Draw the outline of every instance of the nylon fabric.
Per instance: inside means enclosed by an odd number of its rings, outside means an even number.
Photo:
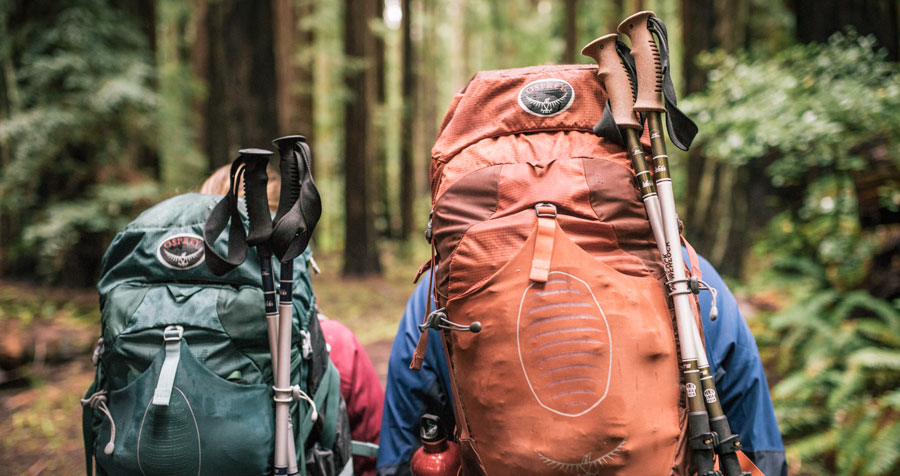
[[[551,259],[555,236],[557,228],[555,217],[548,217],[538,216],[537,236],[531,264],[531,268],[529,279],[536,282],[545,282],[547,281],[551,263]]]
[[[204,263],[179,270],[165,264],[159,257],[158,248],[173,236],[190,235],[200,240],[208,216],[223,196],[188,194],[171,198],[145,211],[116,236],[105,255],[99,285],[103,346],[93,390],[107,390],[117,432],[114,453],[100,457],[110,433],[109,421],[97,409],[84,408],[85,454],[98,456],[95,469],[87,457],[86,470],[96,469],[98,474],[142,474],[135,464],[158,468],[157,474],[181,474],[183,468],[225,476],[266,475],[271,468],[274,425],[271,389],[272,375],[258,256],[251,252],[243,262],[221,277],[210,271]],[[311,251],[307,249],[294,261],[293,306],[290,383],[308,391],[310,383],[316,386],[330,365],[316,317],[315,302],[308,269]],[[350,439],[345,407],[339,393],[339,378],[336,385],[321,386],[320,422],[337,418],[337,423],[317,427],[308,445],[297,445],[301,465],[310,456],[310,468],[320,466],[318,457],[328,459],[339,470],[350,457]],[[184,331],[169,407],[149,405],[164,362],[163,330],[170,325],[183,325]],[[179,443],[168,448],[201,448],[195,460],[191,449],[170,458],[161,445],[136,446],[144,413],[154,416],[154,435],[180,435]],[[301,331],[310,331],[314,354],[309,361],[300,356],[305,343]],[[193,411],[200,428],[199,447],[189,438]],[[238,224],[245,228],[248,220],[241,198],[237,200]],[[227,254],[229,239],[221,239],[210,245],[221,255]],[[311,448],[329,437],[333,448]],[[293,403],[291,412],[298,423],[301,404]],[[182,461],[182,470],[169,465],[168,461]],[[280,267],[274,267],[275,281],[280,279]],[[320,476],[314,469],[304,474]]]
[[[663,94],[665,102],[667,128],[670,139],[675,146],[682,150],[688,150],[698,131],[696,124],[677,107],[677,95],[671,77],[671,71],[667,32],[665,25],[658,17],[651,16],[648,20],[648,27],[656,36],[659,49],[661,67],[663,75]]]
[[[680,394],[672,322],[660,284],[653,276],[634,277],[618,273],[578,248],[564,233],[557,230],[550,277],[546,284],[532,283],[521,269],[528,269],[536,238],[536,229],[519,253],[486,283],[462,299],[451,299],[447,305],[448,314],[464,325],[478,317],[484,326],[479,334],[453,333],[449,335],[451,366],[466,375],[457,382],[472,437],[471,450],[480,458],[489,474],[558,474],[561,467],[602,470],[602,474],[667,474],[673,463],[682,429],[678,409]],[[494,445],[490,442],[505,441],[513,435],[520,440],[516,445]],[[477,309],[491,309],[487,320]],[[532,433],[532,428],[542,428],[539,434]]]
[[[482,332],[442,332],[449,368],[464,474],[557,474],[564,472],[591,474],[685,474],[686,414],[682,406],[673,322],[663,290],[661,260],[643,208],[628,153],[612,141],[592,134],[593,123],[602,115],[607,93],[598,85],[595,66],[557,66],[478,73],[454,101],[432,151],[433,235],[437,258],[435,291],[450,320],[465,325],[477,320],[482,323]],[[546,78],[568,83],[574,92],[572,105],[555,115],[541,118],[520,108],[516,98],[523,86]],[[556,219],[534,216],[537,203],[554,204]]]
[[[176,373],[172,400],[168,406],[151,405],[155,384],[165,359],[165,346],[157,345],[158,351],[149,368],[125,387],[110,392],[108,406],[117,426],[115,452],[107,456],[100,447],[93,453],[100,467],[110,474],[143,474],[147,476],[214,475],[266,475],[273,443],[274,421],[266,384],[240,384],[227,381],[212,373],[196,359],[182,339],[180,349],[180,371]],[[98,441],[107,441],[110,427],[104,419],[98,432]]]

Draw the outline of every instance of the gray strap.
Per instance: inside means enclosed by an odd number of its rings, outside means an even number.
[[[152,405],[168,406],[173,388],[175,376],[180,358],[181,342],[183,335],[183,326],[168,326],[163,333],[165,345],[165,359],[162,365],[152,401]]]
[[[352,476],[354,475],[353,468],[353,462],[351,457],[347,462],[347,463],[337,476]]]
[[[379,445],[374,443],[352,440],[351,453],[356,456],[373,457],[377,457]]]

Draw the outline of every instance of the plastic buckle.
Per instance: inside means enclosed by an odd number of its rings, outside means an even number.
[[[433,221],[434,210],[432,209],[429,214],[427,225],[425,232],[425,237],[428,243],[431,243],[433,238],[433,231],[432,227]]]
[[[163,332],[164,341],[167,342],[178,341],[182,339],[184,330],[182,326],[175,325],[167,326]],[[171,336],[170,334],[173,330],[176,334]]]
[[[697,277],[693,276],[691,276],[688,281],[690,290],[693,294],[698,295],[700,292],[700,283]]]
[[[557,215],[557,209],[555,205],[551,203],[537,203],[534,207],[536,211],[538,217],[542,217],[555,218]]]

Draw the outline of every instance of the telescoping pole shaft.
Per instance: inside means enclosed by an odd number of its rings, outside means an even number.
[[[667,244],[660,249],[667,264],[672,262],[667,258],[672,255],[670,243],[676,243],[666,233],[664,218],[666,211],[656,194],[651,194],[652,180],[647,176],[648,170],[642,147],[638,139],[638,131],[641,127],[634,114],[634,96],[631,81],[616,48],[617,34],[610,34],[596,39],[582,50],[583,54],[594,58],[598,64],[598,76],[607,92],[613,117],[616,123],[625,136],[635,171],[641,183],[645,207],[658,244]],[[696,389],[700,389],[700,380],[697,362],[697,346],[694,341],[695,333],[690,330],[693,323],[693,312],[690,305],[686,281],[679,281],[677,273],[674,280],[670,278],[669,282],[675,285],[673,300],[675,304],[676,318],[682,362],[682,369],[688,390],[689,402],[689,422],[691,442],[704,442],[702,449],[699,444],[692,444],[699,476],[715,475],[714,467],[713,442],[705,406]],[[680,276],[684,278],[683,261]]]
[[[677,315],[682,314],[692,317],[683,326],[679,325],[684,371],[691,412],[690,417],[692,446],[697,446],[699,459],[706,460],[707,447],[712,447],[719,455],[721,468],[725,476],[739,476],[743,475],[736,453],[741,444],[738,435],[733,434],[722,409],[710,370],[706,354],[690,303],[688,283],[681,251],[681,243],[672,182],[669,170],[664,131],[662,127],[661,114],[666,111],[662,98],[663,81],[659,48],[649,27],[649,19],[655,15],[647,10],[626,18],[618,27],[618,32],[630,36],[632,46],[631,53],[635,61],[638,85],[637,98],[634,104],[634,112],[646,114],[650,135],[656,183],[661,208],[668,267],[667,271],[670,289]],[[704,406],[703,414],[694,415],[694,408]],[[692,349],[685,353],[685,340],[691,341]],[[704,460],[702,469],[706,469],[708,463]],[[710,467],[708,474],[715,474]],[[702,467],[698,460],[698,471]]]

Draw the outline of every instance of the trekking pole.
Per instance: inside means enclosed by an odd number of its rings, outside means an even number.
[[[272,265],[272,252],[268,244],[272,231],[272,220],[268,203],[267,185],[268,177],[266,168],[273,152],[261,149],[244,149],[239,152],[247,165],[244,175],[244,192],[247,205],[250,231],[247,240],[247,245],[255,247],[259,258],[272,368],[273,378],[277,378],[279,363],[278,355],[279,313],[276,303],[276,295]],[[276,455],[283,453],[288,463],[288,469],[292,468],[289,461],[294,460],[294,467],[296,471],[296,456],[291,457],[295,452],[290,419],[288,417],[286,445],[286,449],[278,449],[278,426],[276,418]]]
[[[661,125],[661,113],[667,112],[667,104],[663,104],[664,88],[671,88],[671,83],[664,75],[663,59],[660,54],[660,48],[652,34],[657,33],[666,56],[667,43],[664,27],[651,11],[641,11],[627,18],[618,26],[618,32],[630,36],[637,75],[637,96],[633,111],[646,114],[651,142],[651,152],[656,165],[654,172],[661,207],[666,248],[670,263],[669,284],[679,324],[683,363],[690,406],[691,443],[698,456],[698,470],[709,468],[709,474],[699,470],[699,475],[713,474],[711,461],[707,462],[710,447],[719,455],[720,466],[725,476],[744,476],[736,453],[741,447],[740,436],[732,433],[719,400],[699,331],[690,304],[688,282],[694,287],[696,278],[687,278],[681,250],[681,241],[663,129]],[[685,340],[691,341],[693,348],[685,352]],[[694,413],[701,403],[704,407],[703,415]],[[674,129],[670,120],[670,132]],[[682,314],[689,319],[681,319]]]
[[[271,259],[272,253],[267,243],[272,231],[272,222],[268,204],[267,188],[268,176],[266,169],[270,158],[273,154],[270,150],[259,149],[244,149],[239,151],[247,166],[244,175],[244,193],[248,211],[249,225],[250,230],[247,240],[247,245],[256,248],[260,263],[261,279],[264,295],[264,299],[270,350],[274,376],[277,359],[277,322],[278,314],[276,303],[274,281]]]
[[[597,39],[582,50],[583,54],[593,57],[598,63],[598,73],[607,91],[614,119],[624,134],[642,190],[650,224],[667,268],[680,266],[682,279],[684,275],[683,261],[679,252],[677,265],[672,262],[667,231],[655,208],[659,207],[665,212],[658,200],[663,197],[660,191],[658,198],[651,195],[651,185],[645,182],[652,181],[648,176],[647,166],[637,132],[640,128],[632,107],[634,99],[631,81],[617,47],[617,34],[610,34]],[[675,278],[669,277],[669,283],[676,286],[673,292],[682,362],[682,369],[688,390],[690,443],[695,455],[695,462],[700,476],[715,476],[721,474],[714,470],[714,460],[713,449],[714,435],[710,432],[708,415],[704,404],[696,391],[700,383],[699,375],[695,369],[697,360],[696,331],[686,281],[679,281],[676,273]]]
[[[293,260],[306,249],[312,232],[321,213],[320,199],[311,178],[309,163],[309,148],[303,136],[286,136],[272,141],[279,149],[282,181],[278,206],[269,243],[273,252],[281,262],[279,294],[278,359],[275,390],[276,412],[276,436],[275,475],[299,475],[289,406],[297,397],[305,399],[312,407],[311,418],[314,422],[317,418],[317,412],[312,398],[290,383],[291,340],[293,308]]]
[[[596,39],[582,49],[581,54],[595,59],[598,64],[598,77],[608,96],[613,118],[624,134],[627,147],[631,156],[636,176],[641,189],[641,195],[652,231],[660,248],[661,254],[665,256],[660,206],[652,175],[649,170],[643,149],[639,140],[640,123],[634,115],[632,105],[634,100],[633,89],[630,76],[625,69],[617,47],[618,34],[609,34]]]

